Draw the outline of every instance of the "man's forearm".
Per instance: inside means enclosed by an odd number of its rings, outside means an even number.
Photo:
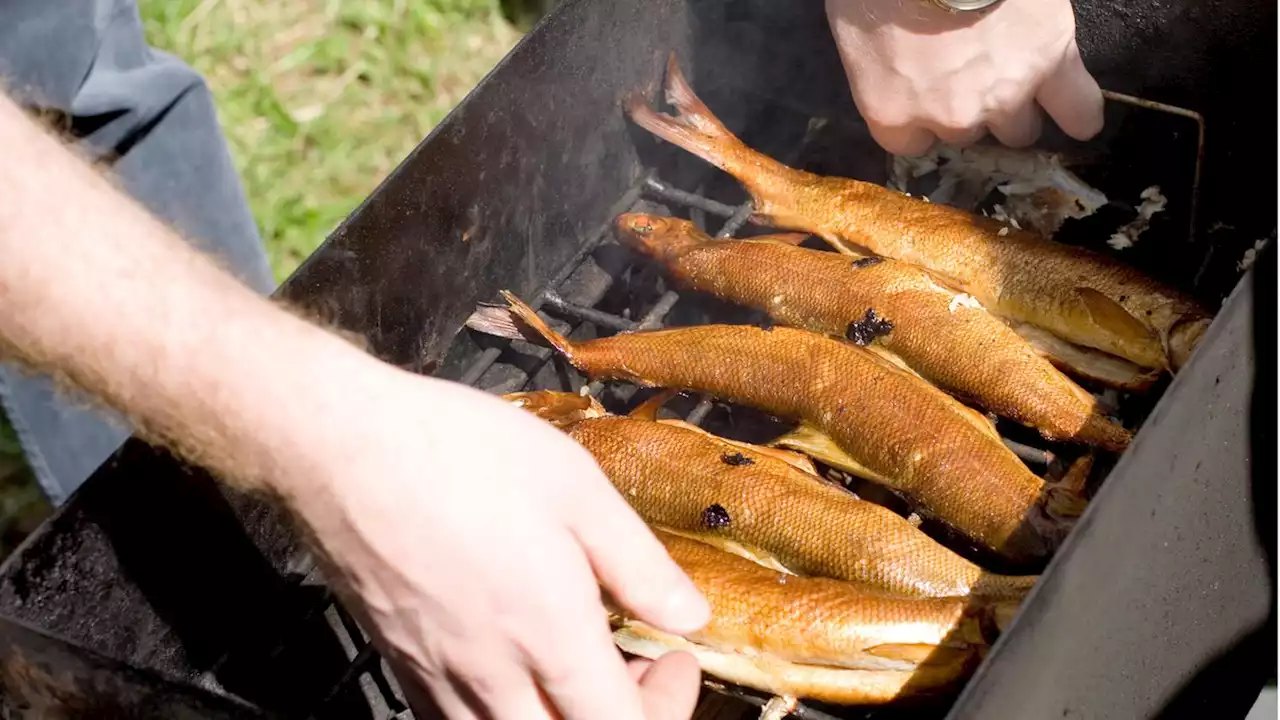
[[[254,484],[273,476],[276,459],[291,449],[272,445],[287,435],[280,426],[316,416],[335,393],[315,392],[347,369],[375,361],[340,339],[283,311],[249,290],[185,243],[0,95],[0,147],[5,147],[6,161],[0,164],[0,352],[33,368],[66,378],[133,419],[147,431],[226,476]]]

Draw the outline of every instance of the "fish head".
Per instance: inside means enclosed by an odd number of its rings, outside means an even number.
[[[617,237],[621,243],[635,250],[660,260],[671,258],[681,250],[708,241],[709,237],[690,221],[674,217],[654,215],[645,213],[624,213],[617,217],[614,224]]]

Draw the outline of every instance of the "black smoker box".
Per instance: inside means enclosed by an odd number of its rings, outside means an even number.
[[[938,718],[1057,718],[1242,717],[1274,669],[1275,426],[1274,255],[1268,243],[1246,273],[1239,265],[1258,240],[1275,236],[1276,4],[1259,0],[1078,0],[1076,7],[1084,60],[1111,96],[1104,135],[1084,145],[1049,134],[1044,142],[1088,158],[1082,176],[1114,197],[1135,203],[1144,186],[1160,183],[1169,209],[1124,258],[1221,310],[1191,363],[1148,404],[1131,404],[1125,414],[1146,421],[1006,633],[954,703],[911,715]],[[673,52],[697,93],[746,143],[797,167],[884,183],[888,158],[870,140],[851,101],[821,3],[759,0],[567,0],[558,5],[281,288],[278,294],[367,339],[373,353],[396,365],[501,392],[528,386],[576,389],[581,379],[537,347],[511,347],[462,328],[472,310],[509,288],[576,337],[702,320],[706,301],[669,291],[655,271],[620,249],[603,229],[618,211],[643,206],[682,214],[723,235],[751,232],[743,193],[729,177],[682,151],[659,142],[624,119],[620,100],[639,88],[656,103],[667,57]],[[0,568],[0,672],[4,717],[410,717],[392,675],[330,593],[288,523],[276,509],[216,486],[206,475],[132,440]],[[717,431],[732,421],[730,409],[691,397],[683,410]],[[898,717],[887,710],[805,706],[801,717]],[[1071,237],[1099,245],[1087,221]],[[626,400],[625,388],[608,385],[609,402]]]

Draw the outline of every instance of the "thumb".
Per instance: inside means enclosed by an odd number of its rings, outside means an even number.
[[[606,480],[602,478],[572,506],[569,529],[583,548],[603,590],[618,604],[643,621],[676,634],[692,632],[704,626],[710,619],[710,608],[702,594],[666,551],[661,542]]]

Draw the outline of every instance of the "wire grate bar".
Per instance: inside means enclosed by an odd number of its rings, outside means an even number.
[[[1014,454],[1024,461],[1028,463],[1037,465],[1048,466],[1052,464],[1056,461],[1057,457],[1053,452],[1029,446],[1007,438],[1002,437],[1001,440]]]
[[[713,406],[713,401],[708,395],[702,395],[698,403],[685,420],[692,425],[701,425],[706,418]]]
[[[721,229],[717,234],[716,238],[725,239],[730,238],[742,228],[751,217],[754,212],[754,208],[752,203],[748,202],[738,207],[725,223]]]
[[[597,232],[586,241],[552,278],[527,301],[534,310],[540,309],[548,293],[560,287],[595,249],[610,235],[612,223],[607,221],[601,225]],[[484,374],[500,356],[502,352],[502,347],[492,347],[485,350],[467,369],[459,379],[462,384],[474,386]],[[640,198],[647,180],[653,175],[651,171],[645,179],[627,191],[611,211],[610,219],[625,209],[633,207]]]
[[[704,686],[713,691],[739,700],[746,703],[763,709],[769,703],[768,699],[753,693],[715,681],[704,681]],[[807,706],[799,702],[787,717],[793,717],[802,720],[840,720],[827,713]]]
[[[705,197],[700,195],[669,186],[658,179],[651,177],[645,181],[644,187],[649,195],[657,199],[699,209],[723,217],[730,217],[734,215],[738,208]]]
[[[628,319],[612,314],[600,311],[567,301],[559,295],[553,291],[548,291],[545,295],[546,304],[560,312],[594,324],[618,331],[629,331],[637,328],[637,323]]]

